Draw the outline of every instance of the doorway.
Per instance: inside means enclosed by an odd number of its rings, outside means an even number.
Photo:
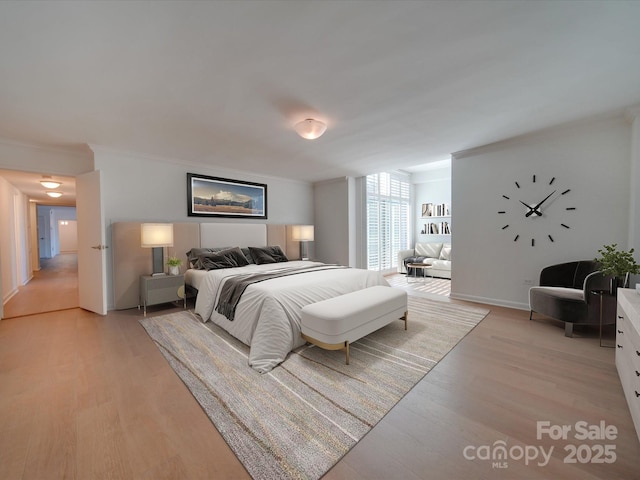
[[[18,291],[4,306],[4,319],[79,307],[78,292],[77,235],[76,206],[38,205],[36,209],[39,267],[34,269],[33,275],[26,285],[18,287]]]

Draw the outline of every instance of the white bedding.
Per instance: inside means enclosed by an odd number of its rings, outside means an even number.
[[[300,311],[303,306],[354,291],[377,285],[389,285],[379,272],[351,268],[327,269],[276,278],[249,285],[242,296],[237,306],[234,321],[230,321],[224,316],[215,311],[221,284],[226,276],[242,273],[265,272],[300,265],[323,265],[322,263],[305,261],[291,261],[277,264],[250,265],[243,267],[209,271],[204,275],[196,273],[199,291],[196,301],[195,312],[205,322],[210,320],[250,347],[249,365],[260,372],[267,372],[284,360],[287,354],[293,349],[305,343],[300,334]]]

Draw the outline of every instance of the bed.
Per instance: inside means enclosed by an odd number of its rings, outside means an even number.
[[[268,372],[284,360],[289,352],[305,343],[301,336],[300,312],[303,306],[375,285],[389,285],[379,272],[308,261],[284,261],[274,263],[233,266],[208,270],[190,269],[185,274],[186,283],[197,291],[195,312],[203,322],[213,322],[250,347],[249,365],[261,373]],[[260,276],[259,282],[247,284],[235,305],[231,319],[218,311],[225,286],[235,280],[252,278],[256,274]]]

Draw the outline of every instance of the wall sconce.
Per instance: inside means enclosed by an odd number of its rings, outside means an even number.
[[[163,247],[169,247],[173,246],[173,224],[143,223],[141,226],[141,246],[144,248],[152,248],[152,257],[153,271],[152,276],[164,275],[164,252]]]
[[[314,225],[297,225],[292,227],[292,239],[300,242],[300,251],[302,260],[309,260],[308,253],[308,247],[307,242],[314,241]]]
[[[313,140],[319,138],[326,131],[327,125],[319,120],[311,119],[305,119],[294,126],[295,130],[302,138],[309,139]]]

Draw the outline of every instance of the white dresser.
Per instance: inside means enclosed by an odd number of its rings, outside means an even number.
[[[640,440],[640,294],[631,289],[618,289],[617,298],[616,354],[615,358],[616,365],[639,440]]]

